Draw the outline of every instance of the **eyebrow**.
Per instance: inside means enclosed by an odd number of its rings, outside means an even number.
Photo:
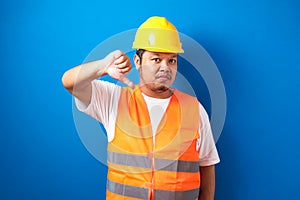
[[[155,53],[150,56],[162,56],[160,54],[156,53]],[[170,57],[172,58],[177,57],[177,54],[174,54]]]

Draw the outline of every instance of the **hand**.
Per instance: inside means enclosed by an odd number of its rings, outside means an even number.
[[[132,66],[129,58],[126,54],[119,50],[116,50],[107,55],[104,59],[105,65],[106,63],[106,68],[105,72],[110,76],[115,79],[120,81],[124,83],[130,87],[134,89],[135,86],[134,86],[133,82],[129,80],[126,76],[126,75],[132,68]]]

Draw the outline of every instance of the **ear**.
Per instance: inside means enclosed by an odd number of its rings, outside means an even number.
[[[138,55],[135,54],[134,57],[134,62],[137,70],[139,70],[141,65],[140,61],[141,61]]]

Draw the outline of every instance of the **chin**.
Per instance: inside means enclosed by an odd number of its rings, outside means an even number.
[[[165,91],[169,90],[169,86],[165,84],[155,84],[153,87],[153,91],[161,92],[165,92]]]
[[[147,83],[143,85],[147,87],[146,88],[150,89],[151,91],[159,93],[164,92],[170,89],[170,85],[166,83],[157,82],[153,82],[151,83]]]

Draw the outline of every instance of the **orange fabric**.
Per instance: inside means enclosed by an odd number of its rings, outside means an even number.
[[[132,186],[141,187],[145,187],[145,188],[149,186],[151,182],[151,170],[147,169],[138,169],[135,167],[126,167],[119,165],[113,164],[115,165],[110,164],[108,165],[109,169],[109,172],[107,177],[109,180],[113,180],[114,182],[121,183],[124,181],[124,174],[126,174],[126,179],[130,180],[130,185]],[[130,172],[126,171],[126,170],[130,168]],[[136,173],[136,172],[140,172],[141,173]]]
[[[155,189],[161,189],[175,191],[189,190],[194,189],[198,187],[200,187],[200,176],[199,172],[192,173],[178,172],[174,173],[174,172],[163,171],[157,170],[159,171],[155,171],[155,176],[154,180],[156,180],[155,183]]]
[[[108,144],[108,151],[131,155],[144,156],[150,157],[152,169],[144,169],[136,167],[120,165],[108,163],[108,179],[117,183],[140,187],[144,188],[148,188],[151,192],[148,197],[149,199],[154,198],[153,189],[179,191],[189,190],[199,188],[200,184],[200,172],[179,172],[158,170],[154,171],[156,158],[172,160],[177,160],[197,162],[199,159],[199,155],[196,151],[196,141],[199,137],[198,131],[199,121],[199,111],[198,102],[196,98],[184,94],[175,90],[172,96],[168,107],[158,127],[154,145],[153,141],[151,124],[147,106],[139,89],[134,90],[130,89],[122,89],[119,103],[114,140]]]

